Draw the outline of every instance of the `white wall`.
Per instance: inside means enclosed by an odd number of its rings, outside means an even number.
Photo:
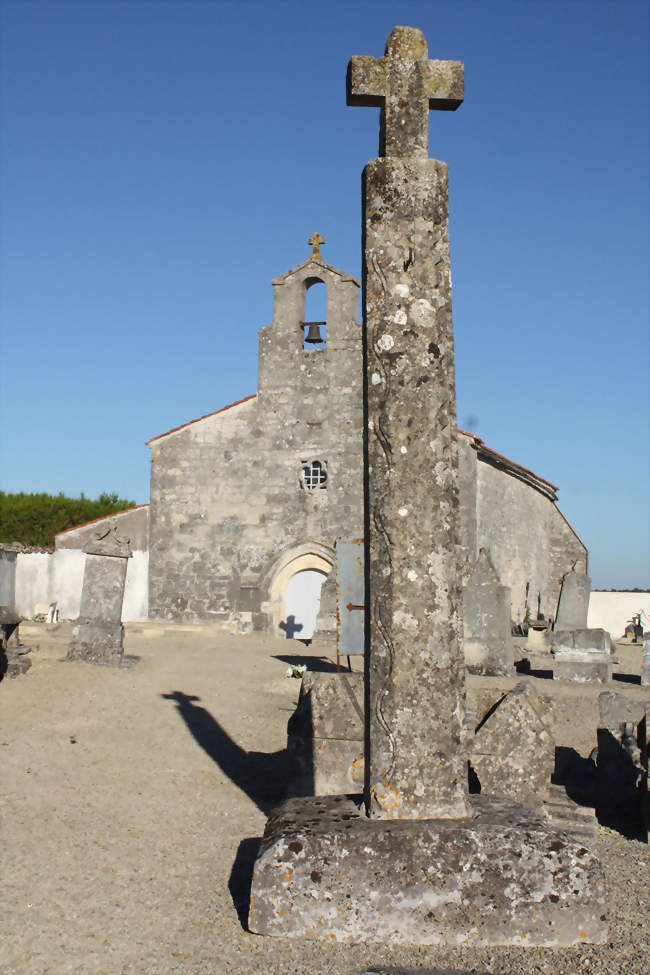
[[[148,616],[148,571],[149,555],[148,551],[136,550],[128,561],[127,572],[122,612],[122,621],[146,620]]]
[[[79,614],[83,576],[86,556],[80,549],[59,549],[52,553],[18,553],[16,567],[16,613],[29,619],[40,613],[46,613],[50,603],[57,602],[60,620],[75,620]],[[124,622],[146,619],[148,614],[148,552],[136,551],[128,561],[122,616]]]
[[[623,636],[626,625],[633,615],[640,612],[645,613],[645,620],[642,615],[642,622],[645,632],[650,631],[650,593],[618,592],[591,592],[590,597],[588,615],[588,628],[602,628],[608,631],[614,640]]]

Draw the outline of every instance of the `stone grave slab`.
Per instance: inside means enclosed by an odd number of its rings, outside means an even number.
[[[470,673],[491,676],[511,676],[514,672],[514,649],[511,632],[511,599],[510,590],[501,584],[487,549],[482,548],[473,566],[467,583],[463,590],[463,624],[464,628],[463,647],[466,668]]]
[[[123,627],[121,618],[128,559],[132,555],[129,541],[119,538],[115,525],[112,523],[99,531],[85,547],[86,559],[84,570],[79,618],[73,630],[73,635],[65,660],[84,660],[91,663],[118,666],[123,663]]]
[[[532,685],[521,681],[513,690],[508,692],[488,714],[478,728],[470,747],[470,762],[481,784],[481,794],[508,799],[539,810],[548,797],[555,761],[555,743],[552,731],[552,717],[549,705],[541,698]]]
[[[554,651],[553,674],[555,680],[583,683],[606,683],[611,681],[613,661],[610,635],[604,629],[585,629],[575,630],[555,630],[552,637]]]

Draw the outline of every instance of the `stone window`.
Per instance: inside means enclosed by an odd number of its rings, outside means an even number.
[[[311,491],[322,489],[326,489],[327,483],[327,465],[325,461],[317,460],[310,460],[308,461],[301,461],[302,467],[300,478],[301,487],[306,490]]]

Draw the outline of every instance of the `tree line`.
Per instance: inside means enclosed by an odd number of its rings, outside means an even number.
[[[101,517],[119,512],[134,506],[136,502],[119,498],[117,493],[102,492],[97,499],[86,498],[82,492],[79,498],[66,497],[62,492],[57,495],[42,493],[7,493],[0,490],[0,542],[10,543],[19,542],[26,546],[53,547],[56,533],[72,528]]]

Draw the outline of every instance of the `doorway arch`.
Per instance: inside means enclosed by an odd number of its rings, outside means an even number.
[[[335,550],[323,543],[313,541],[299,544],[284,552],[276,561],[272,569],[268,592],[269,601],[268,606],[273,631],[278,637],[286,638],[287,612],[287,593],[290,580],[299,573],[314,572],[322,575],[321,586],[335,563]],[[302,639],[300,631],[295,631],[296,638]],[[315,590],[316,577],[312,576],[312,585]]]

